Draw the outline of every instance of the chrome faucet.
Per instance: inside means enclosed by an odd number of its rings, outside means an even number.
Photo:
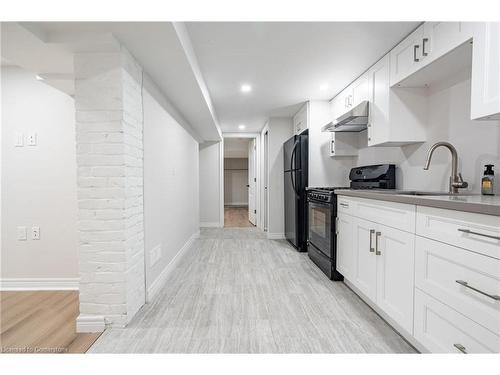
[[[449,181],[449,193],[453,194],[457,194],[459,188],[468,188],[468,183],[463,180],[461,173],[458,173],[458,157],[456,148],[451,144],[447,142],[438,142],[432,145],[427,154],[424,170],[428,170],[430,165],[431,160],[433,153],[438,147],[442,146],[447,148],[451,152],[452,158],[452,168],[451,175]]]

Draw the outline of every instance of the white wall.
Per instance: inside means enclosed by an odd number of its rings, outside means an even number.
[[[269,193],[269,216],[268,235],[272,238],[284,237],[284,176],[283,167],[284,169],[283,143],[293,135],[293,124],[291,118],[270,118],[268,122],[269,132],[269,184],[268,189]]]
[[[221,209],[221,179],[222,170],[221,169],[221,142],[206,142],[199,145],[199,184],[200,226],[205,227],[222,226]]]
[[[167,111],[164,99],[151,82],[146,80],[143,96],[144,114],[144,205],[145,227],[146,281],[148,290],[158,278],[162,271],[171,263],[182,248],[199,230],[199,196],[198,143]],[[161,258],[153,266],[151,262],[151,250],[157,246],[161,246]]]
[[[337,157],[333,158],[329,155],[331,136],[330,132],[321,132],[321,128],[331,120],[330,103],[322,101],[311,101],[309,104],[310,117],[309,136],[309,142],[308,185],[314,187],[331,186],[335,187],[342,186],[349,186],[349,181],[348,174],[353,165],[353,157]]]
[[[483,170],[483,165],[490,163],[496,165],[496,173],[500,175],[500,122],[490,121],[470,121],[470,80],[465,76],[455,77],[455,82],[447,82],[440,88],[429,89],[427,139],[426,143],[392,148],[381,148],[367,147],[366,132],[362,134],[362,140],[364,147],[360,149],[356,164],[361,165],[377,163],[395,163],[397,167],[397,189],[415,189],[437,191],[447,191],[451,167],[451,159],[450,152],[444,148],[436,150],[428,171],[424,171],[423,167],[429,147],[437,141],[447,141],[451,143],[457,148],[459,157],[459,170],[470,186],[468,190],[476,193],[480,193],[480,180]]]
[[[35,75],[14,67],[2,67],[2,229],[1,278],[78,278],[77,239],[77,223],[75,125],[75,111],[73,98],[35,79]],[[16,241],[16,226],[30,227],[39,225],[41,233],[40,240],[32,240],[29,232],[27,241]],[[31,132],[37,132],[37,146],[14,147],[15,132],[22,132],[26,135]]]
[[[248,158],[224,158],[224,205],[233,206],[241,206],[248,205]],[[247,145],[247,154],[248,152],[248,143]]]

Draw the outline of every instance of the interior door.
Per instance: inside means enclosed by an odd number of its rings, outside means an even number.
[[[250,140],[248,147],[248,198],[249,206],[248,204],[249,216],[249,221],[254,225],[256,225],[256,142],[255,138]]]

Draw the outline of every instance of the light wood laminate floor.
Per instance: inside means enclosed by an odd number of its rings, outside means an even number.
[[[85,353],[100,334],[76,334],[76,321],[79,311],[78,291],[12,291],[10,292],[0,292],[0,350],[4,353]]]
[[[205,229],[169,279],[161,292],[153,302],[143,307],[127,328],[106,330],[91,348],[89,352],[190,353],[413,353],[414,349],[407,343],[349,289],[342,283],[330,281],[310,260],[306,253],[299,253],[284,241],[269,240],[256,228],[225,228],[221,229]]]
[[[249,222],[248,215],[248,206],[242,207],[235,207],[225,206],[224,211],[224,226],[228,228],[234,227],[238,227],[242,228],[247,227],[253,227],[253,224]]]

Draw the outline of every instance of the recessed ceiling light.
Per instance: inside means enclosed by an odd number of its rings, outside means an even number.
[[[326,91],[329,87],[329,85],[325,83],[326,84],[321,84],[319,88],[320,88],[321,91]]]
[[[44,79],[44,78],[38,75],[35,76],[36,80],[43,81]]]
[[[245,129],[247,127],[243,124],[239,124],[241,125],[238,125],[238,128],[241,130]]]
[[[242,93],[247,93],[251,91],[252,91],[252,87],[248,84],[243,84],[240,89]]]

